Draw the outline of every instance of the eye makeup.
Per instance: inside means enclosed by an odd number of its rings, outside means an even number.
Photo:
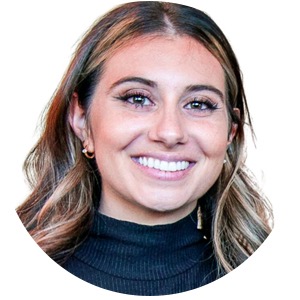
[[[115,97],[115,98],[124,102],[130,105],[134,105],[137,109],[139,107],[150,106],[154,106],[154,104],[149,95],[147,95],[142,91],[130,91]]]
[[[194,114],[208,115],[212,113],[214,111],[220,108],[218,103],[206,97],[196,97],[194,98],[186,104],[184,106],[185,109],[192,112]]]

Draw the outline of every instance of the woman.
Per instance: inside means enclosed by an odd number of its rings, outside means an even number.
[[[238,63],[228,41],[215,23],[201,11],[182,5],[152,1],[125,4],[113,10],[98,20],[83,38],[49,106],[42,136],[27,158],[24,167],[32,187],[32,193],[17,211],[22,222],[40,247],[54,260],[75,275],[97,286],[122,293],[138,295],[158,295],[178,293],[199,287],[215,280],[240,265],[261,245],[271,231],[270,224],[272,213],[268,204],[245,167],[244,130],[246,123],[252,128]]]

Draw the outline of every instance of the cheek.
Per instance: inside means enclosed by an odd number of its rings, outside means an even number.
[[[113,118],[100,118],[95,122],[93,122],[92,126],[92,137],[94,144],[95,149],[96,157],[100,158],[104,155],[105,156],[110,155],[113,150],[119,148],[119,145],[123,142],[119,139],[122,138],[122,134],[123,130],[115,123]]]
[[[216,123],[208,122],[201,125],[201,129],[195,134],[197,141],[204,155],[209,158],[216,158],[223,157],[227,149],[228,141],[228,130],[226,122]]]
[[[141,123],[131,118],[126,117],[124,114],[115,113],[111,113],[107,114],[103,113],[104,114],[98,113],[93,115],[91,126],[92,128],[92,138],[94,143],[96,156],[101,157],[113,156],[115,152],[120,151],[126,148],[129,144],[133,142],[139,134],[141,130]]]

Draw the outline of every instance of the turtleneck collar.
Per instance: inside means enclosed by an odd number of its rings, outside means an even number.
[[[172,224],[151,226],[138,224],[114,219],[96,212],[95,215],[92,230],[88,238],[76,252],[76,257],[83,261],[94,268],[107,274],[133,280],[154,280],[172,277],[188,270],[198,264],[201,269],[201,262],[208,260],[212,253],[210,242],[204,239],[203,232],[197,229],[197,213],[195,209],[191,214],[180,220]]]

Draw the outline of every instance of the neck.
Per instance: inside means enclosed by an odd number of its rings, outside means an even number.
[[[116,201],[112,201],[103,197],[102,197],[99,208],[99,212],[104,215],[118,220],[126,221],[144,225],[161,225],[174,223],[188,215],[194,210],[197,205],[197,201],[190,202],[181,207],[177,208],[162,210],[151,208],[127,201],[121,205]]]

